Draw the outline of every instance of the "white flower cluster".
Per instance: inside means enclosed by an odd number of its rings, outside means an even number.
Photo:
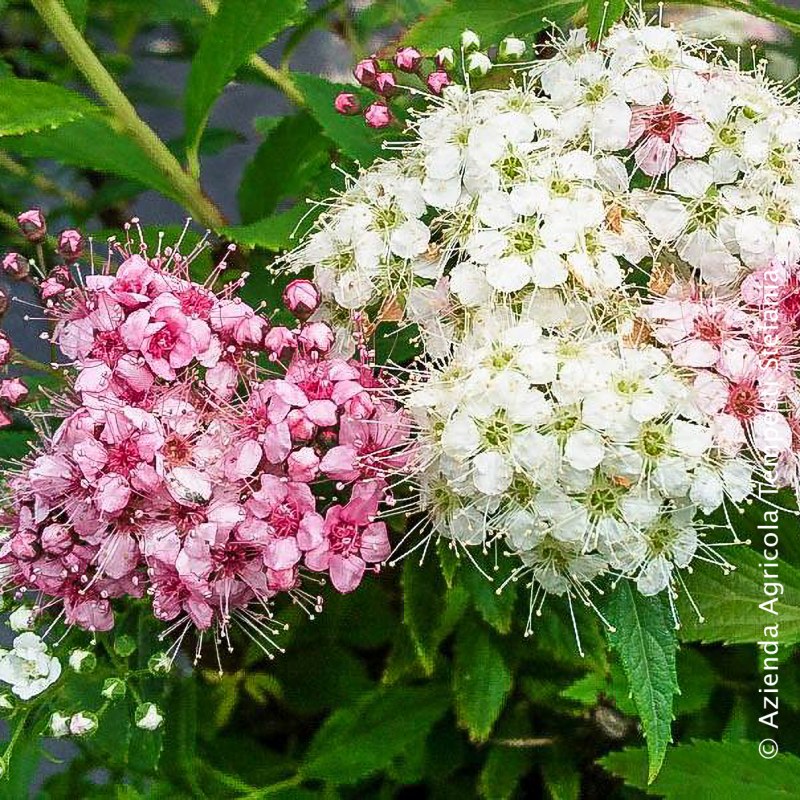
[[[58,658],[49,654],[46,643],[36,634],[31,631],[25,631],[14,638],[12,650],[0,652],[0,681],[10,684],[12,692],[23,700],[28,700],[40,694],[58,679],[61,673],[61,665]]]
[[[473,91],[458,85],[449,86],[410,126],[414,136],[396,160],[380,161],[362,173],[320,218],[318,229],[287,258],[291,269],[312,268],[324,295],[346,309],[381,308],[390,300],[422,327],[438,350],[461,326],[442,324],[442,317],[463,316],[464,309],[535,292],[553,313],[554,294],[570,302],[576,294],[594,302],[619,288],[637,265],[646,270],[667,248],[712,285],[727,284],[774,257],[793,262],[800,254],[800,112],[760,71],[746,72],[725,60],[716,49],[661,26],[628,27],[620,23],[594,48],[581,28],[556,44],[556,56],[520,69],[520,80],[506,89]]]
[[[754,462],[726,442],[700,386],[642,320],[642,289],[664,275],[681,275],[686,284],[735,298],[744,277],[777,261],[794,265],[800,257],[800,111],[783,88],[770,84],[760,67],[747,71],[725,59],[718,49],[668,28],[638,21],[618,24],[596,45],[580,29],[554,41],[555,56],[519,67],[508,88],[475,90],[452,84],[411,120],[411,141],[397,146],[399,155],[364,170],[329,206],[306,241],[286,258],[289,270],[312,268],[334,318],[338,309],[365,311],[374,320],[400,319],[418,325],[425,356],[405,401],[417,419],[420,443],[416,465],[422,508],[432,517],[436,533],[466,547],[499,543],[520,558],[539,592],[575,595],[588,602],[592,580],[604,573],[632,579],[645,595],[674,590],[679,574],[701,550],[718,563],[730,566],[709,549],[700,515],[744,500],[753,492]]]
[[[642,594],[653,595],[669,586],[673,566],[686,567],[703,543],[693,520],[697,507],[708,514],[718,508],[726,495],[739,503],[752,491],[751,468],[746,460],[725,455],[716,448],[712,428],[693,411],[689,387],[659,348],[627,344],[624,337],[588,325],[567,335],[545,332],[535,322],[496,312],[481,317],[445,367],[425,372],[407,400],[421,431],[418,458],[420,491],[438,534],[464,546],[490,544],[500,539],[505,549],[517,554],[546,592],[560,594],[609,570],[634,578]]]

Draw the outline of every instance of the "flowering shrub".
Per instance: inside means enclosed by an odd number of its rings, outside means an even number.
[[[0,225],[8,230],[0,274],[0,571],[7,630],[0,647],[0,715],[9,720],[0,776],[9,797],[628,796],[637,790],[681,799],[692,779],[709,797],[782,792],[796,773],[794,649],[800,563],[791,527],[800,491],[797,370],[799,112],[787,66],[794,47],[777,26],[719,13],[704,24],[723,36],[710,43],[687,12],[662,7],[653,19],[623,3],[521,4],[517,0],[332,4],[309,11],[300,0],[143,4],[34,1],[4,7],[0,58]],[[137,98],[127,48],[190,61],[182,139],[164,143],[123,92]],[[246,135],[208,126],[213,104],[226,86],[239,110],[256,107],[241,85],[258,78],[283,94],[295,112],[247,121]],[[262,141],[242,168],[235,213],[202,183],[216,154],[246,136]],[[309,32],[347,44],[346,83],[292,70]],[[135,214],[158,215],[150,190],[176,202],[194,217],[183,227],[143,228]],[[726,44],[757,36],[773,58],[750,63]],[[795,12],[757,3],[758,13],[800,31]],[[279,67],[257,52],[282,35]],[[62,763],[47,776],[37,766],[51,751]]]

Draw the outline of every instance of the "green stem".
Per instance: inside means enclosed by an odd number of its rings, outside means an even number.
[[[50,373],[55,372],[49,365],[34,359],[28,357],[15,350],[12,359],[13,364],[22,366],[39,372]]]
[[[302,776],[299,773],[294,776],[285,780],[264,787],[242,797],[241,800],[260,800],[282,791],[288,788],[293,788],[299,786],[303,780]]]
[[[292,78],[288,68],[275,68],[259,55],[255,54],[249,58],[249,66],[263,76],[266,80],[280,91],[296,106],[303,108],[307,107],[307,102],[303,94]],[[216,14],[218,7],[218,0],[199,0],[199,4],[211,17]]]
[[[134,141],[140,146],[153,164],[165,175],[175,188],[189,211],[199,222],[213,229],[221,228],[226,222],[220,211],[203,193],[198,181],[185,172],[178,161],[154,131],[141,119],[133,106],[100,61],[75,25],[59,0],[31,0],[32,5],[80,72]]]

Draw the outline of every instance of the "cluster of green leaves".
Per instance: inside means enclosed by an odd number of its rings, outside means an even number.
[[[685,593],[675,603],[641,596],[622,583],[599,608],[613,632],[592,611],[551,601],[533,622],[534,636],[521,636],[530,601],[524,581],[509,584],[500,594],[465,560],[443,546],[372,578],[351,597],[329,596],[321,618],[308,621],[296,608],[280,611],[291,626],[280,642],[288,652],[273,662],[240,641],[220,677],[212,660],[191,671],[181,659],[171,679],[157,686],[144,677],[146,655],[159,646],[150,627],[135,628],[136,649],[120,663],[114,635],[99,638],[104,658],[91,679],[66,673],[54,699],[67,709],[95,708],[101,682],[117,670],[131,679],[126,699],[105,710],[97,734],[77,740],[78,752],[40,786],[40,798],[275,798],[388,797],[415,786],[432,798],[543,796],[566,800],[582,797],[789,797],[800,776],[800,682],[797,667],[800,632],[800,550],[787,515],[779,571],[785,591],[779,600],[781,659],[780,755],[768,762],[759,756],[756,743],[763,736],[759,647],[765,623],[762,558],[754,548],[738,547],[728,557],[740,567],[730,575],[701,563],[685,581],[707,620],[701,624]],[[309,7],[301,0],[0,0],[0,225],[8,229],[7,245],[15,245],[13,215],[30,204],[45,204],[53,218],[102,233],[119,225],[144,193],[152,190],[188,208],[220,237],[244,246],[253,265],[265,263],[312,223],[316,210],[304,198],[323,198],[342,185],[332,161],[346,170],[371,163],[381,152],[381,137],[333,110],[332,99],[345,86],[290,68],[295,47],[318,28],[342,39],[355,60],[391,36],[430,52],[472,27],[488,43],[513,33],[532,41],[574,17],[598,37],[626,10],[623,2],[548,0],[377,0],[351,12],[342,0]],[[252,126],[261,143],[240,174],[237,219],[225,220],[213,203],[214,187],[203,185],[208,158],[241,141],[241,133],[208,124],[216,101],[233,79],[279,90],[289,100],[291,112],[269,117],[254,108]],[[9,720],[17,736],[6,779],[9,796],[25,797],[40,765],[44,707],[23,720],[19,704]],[[144,32],[165,31],[170,47],[147,56],[188,62],[186,92],[138,84],[132,75]],[[161,144],[135,111],[154,104],[173,106],[184,115],[184,135]],[[134,691],[158,701],[165,715],[164,731],[146,734],[131,725]],[[800,31],[799,12],[756,0],[727,3]],[[274,304],[279,288],[268,271],[252,268],[246,299]],[[22,456],[33,433],[23,425],[0,433],[0,452],[5,459]],[[79,53],[81,42],[99,55],[98,64],[67,58],[63,47]],[[283,49],[278,65],[258,54],[277,40]],[[758,510],[754,508],[740,524],[755,539]],[[125,110],[114,86],[122,87],[134,106]],[[56,379],[44,370],[38,380],[51,387]],[[51,11],[69,15],[53,27]],[[583,657],[575,641],[574,622],[580,632]]]

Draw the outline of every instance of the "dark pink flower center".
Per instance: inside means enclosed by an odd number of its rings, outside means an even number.
[[[672,137],[678,126],[690,120],[690,118],[668,105],[658,105],[649,110],[644,114],[645,130],[646,135],[660,138],[666,142],[670,142]]]
[[[735,416],[741,420],[751,419],[759,409],[759,396],[756,388],[754,384],[750,382],[742,382],[731,387],[727,405],[725,411]]]
[[[111,472],[115,472],[126,477],[133,468],[137,466],[141,460],[137,445],[133,440],[129,439],[108,449],[106,467]]]
[[[95,341],[92,351],[92,355],[112,367],[116,365],[120,358],[128,352],[128,349],[124,343],[118,331],[105,331],[96,333],[94,337]]]
[[[361,544],[361,534],[358,526],[339,520],[327,531],[331,552],[347,557],[354,553],[358,554]]]
[[[188,316],[192,316],[203,319],[208,319],[210,312],[213,307],[213,300],[206,294],[200,291],[197,288],[193,287],[183,292],[179,295],[181,311]]]
[[[163,328],[152,337],[148,346],[148,351],[154,358],[161,359],[168,355],[175,345],[177,338],[169,329]]]
[[[288,501],[284,501],[274,509],[270,517],[270,524],[274,535],[281,538],[295,536],[298,530],[300,519],[300,515],[296,505]]]

